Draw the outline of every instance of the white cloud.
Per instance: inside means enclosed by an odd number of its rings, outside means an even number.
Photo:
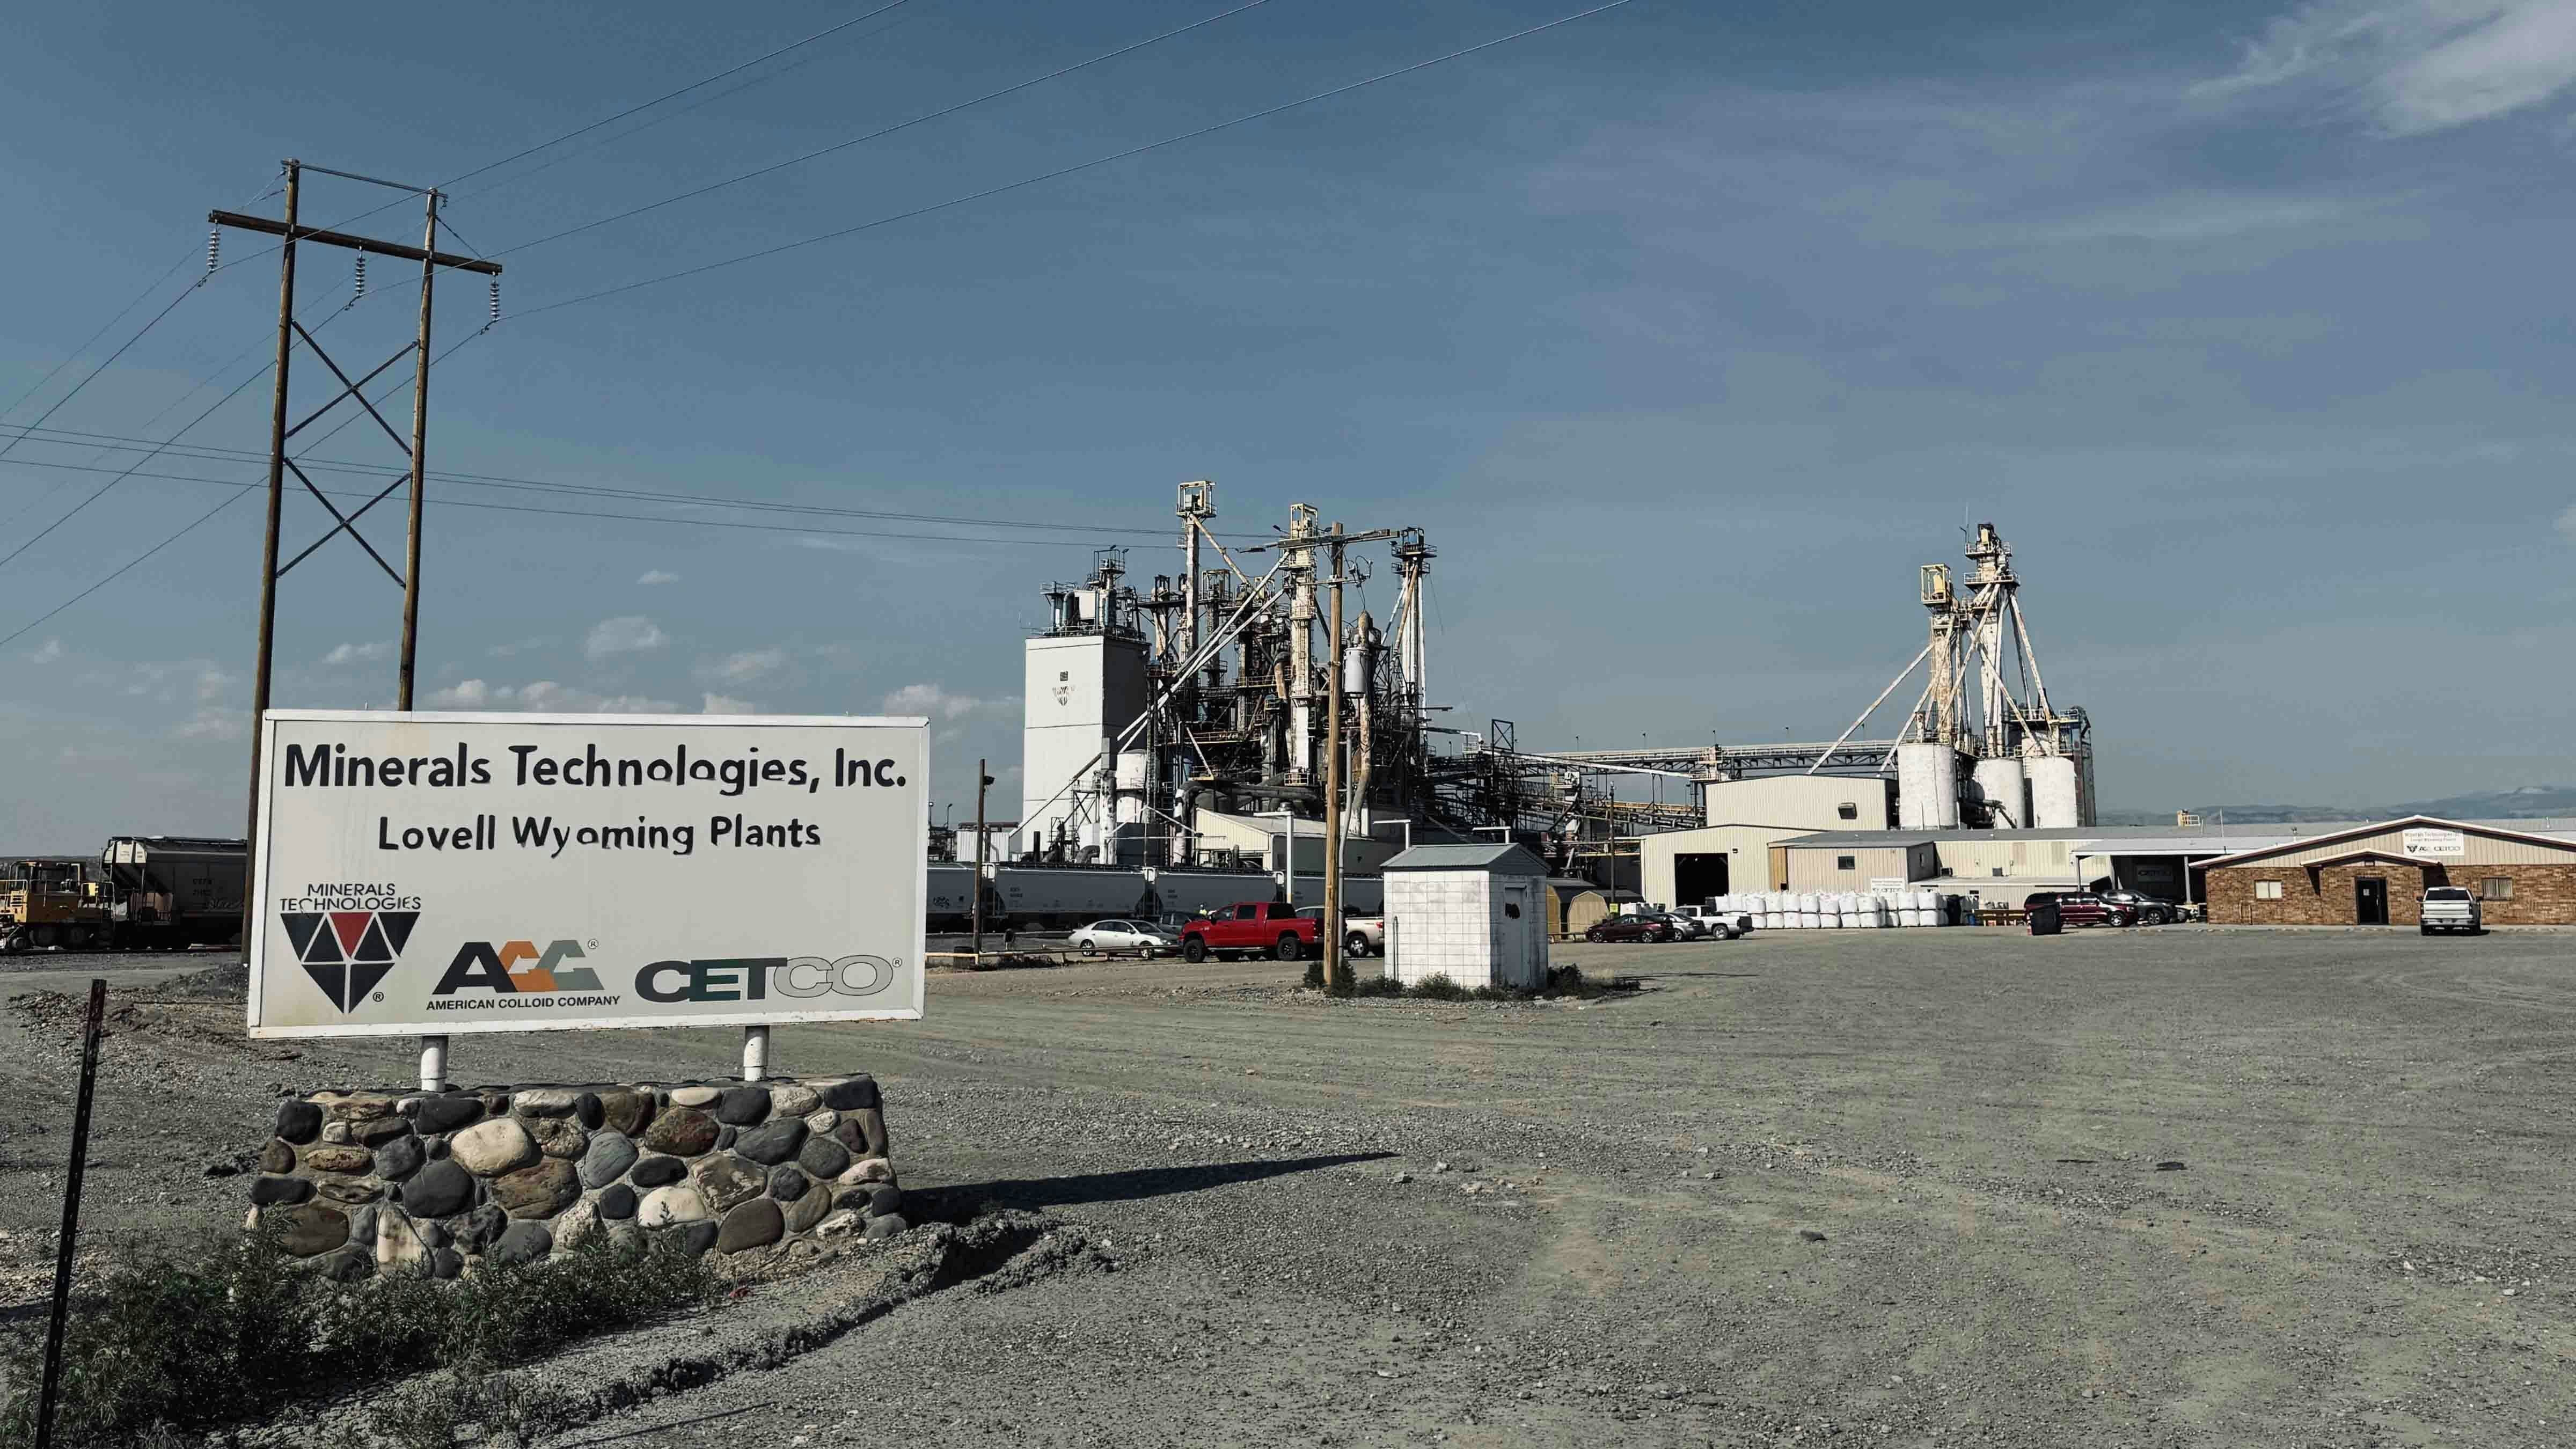
[[[328,652],[321,661],[325,667],[343,667],[358,663],[378,661],[391,656],[394,645],[389,641],[372,641],[365,643],[341,643]]]
[[[535,636],[491,646],[486,652],[492,657],[506,658],[552,646],[558,641],[548,636]]]
[[[2197,88],[2199,94],[2223,97],[2276,88],[2316,94],[2337,105],[2358,105],[2385,131],[2400,136],[2430,133],[2500,116],[2547,102],[2576,82],[2576,8],[2560,0],[2322,0],[2274,20],[2246,50],[2235,73]]]
[[[2576,543],[2576,505],[2572,505],[2559,515],[2556,521],[2556,528],[2572,543]]]
[[[999,702],[951,693],[936,683],[917,683],[904,686],[887,694],[882,703],[882,713],[900,716],[919,715],[938,719],[955,720],[981,709],[995,706]]]
[[[469,679],[434,692],[429,698],[433,707],[449,709],[567,713],[672,713],[678,710],[677,702],[636,695],[607,695],[543,679],[522,685],[493,685],[481,679]]]
[[[760,712],[758,706],[753,702],[722,694],[710,692],[702,696],[702,714],[756,714]]]
[[[706,674],[722,683],[738,684],[766,676],[781,667],[786,661],[787,655],[784,648],[773,648],[738,652],[704,667]]]
[[[668,640],[653,621],[644,615],[610,617],[591,628],[584,644],[585,655],[595,661],[623,653],[659,650]]]
[[[433,691],[429,699],[434,707],[450,709],[475,710],[487,707],[493,700],[493,688],[481,679],[467,679],[456,685]]]
[[[59,638],[49,637],[35,650],[29,656],[30,662],[41,665],[54,662],[64,657],[65,649]]]
[[[643,586],[657,586],[679,582],[681,578],[679,574],[658,569],[647,571],[638,578],[637,583]]]
[[[174,732],[180,739],[239,740],[247,737],[247,711],[201,706],[189,718],[176,726]]]

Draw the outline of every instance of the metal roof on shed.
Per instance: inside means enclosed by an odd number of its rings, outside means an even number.
[[[1550,870],[1539,856],[1519,844],[1430,844],[1414,846],[1395,855],[1379,867],[1383,871],[1414,870],[1487,870],[1507,874],[1546,876]]]

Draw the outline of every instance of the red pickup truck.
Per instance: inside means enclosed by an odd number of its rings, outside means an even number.
[[[1200,962],[1212,955],[1265,953],[1283,961],[1297,961],[1317,948],[1317,918],[1299,915],[1287,905],[1273,902],[1246,902],[1222,910],[1208,917],[1191,920],[1182,931],[1182,954],[1187,961]]]

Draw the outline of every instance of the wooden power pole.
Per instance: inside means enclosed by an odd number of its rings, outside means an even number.
[[[278,583],[286,573],[345,531],[403,593],[396,707],[407,712],[413,705],[425,476],[425,446],[434,278],[441,267],[499,277],[500,263],[435,250],[440,192],[289,160],[285,161],[284,214],[282,221],[223,210],[209,212],[209,223],[280,238],[281,265],[266,509],[252,702],[250,794],[247,834],[254,877],[258,850],[258,798],[263,768],[263,722],[270,702]],[[354,381],[294,317],[298,249],[305,242],[370,254],[421,263],[421,294],[416,335],[404,347]],[[354,399],[406,458],[407,473],[353,511],[342,512],[286,453],[289,441],[347,399]],[[415,193],[425,200],[423,245],[416,247],[300,224],[301,180],[309,172]],[[335,520],[335,526],[283,564],[279,560],[285,477],[291,473]],[[358,520],[407,482],[409,491],[405,568],[398,572],[357,528]],[[292,357],[298,338],[340,385],[330,400],[291,426],[288,421]],[[388,421],[363,389],[407,355],[414,360],[412,427],[407,438]],[[245,890],[242,946],[248,953],[261,920],[260,903]]]
[[[1342,860],[1344,840],[1344,779],[1342,730],[1345,529],[1336,521],[1330,534],[1330,618],[1326,674],[1325,864],[1322,918],[1320,934],[1325,989],[1337,992],[1348,987],[1342,918]]]

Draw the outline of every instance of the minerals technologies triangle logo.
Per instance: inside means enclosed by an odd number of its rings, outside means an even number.
[[[421,913],[417,910],[399,911],[357,910],[322,912],[282,912],[280,918],[298,960],[309,977],[344,1014],[353,1010],[395,966]]]

